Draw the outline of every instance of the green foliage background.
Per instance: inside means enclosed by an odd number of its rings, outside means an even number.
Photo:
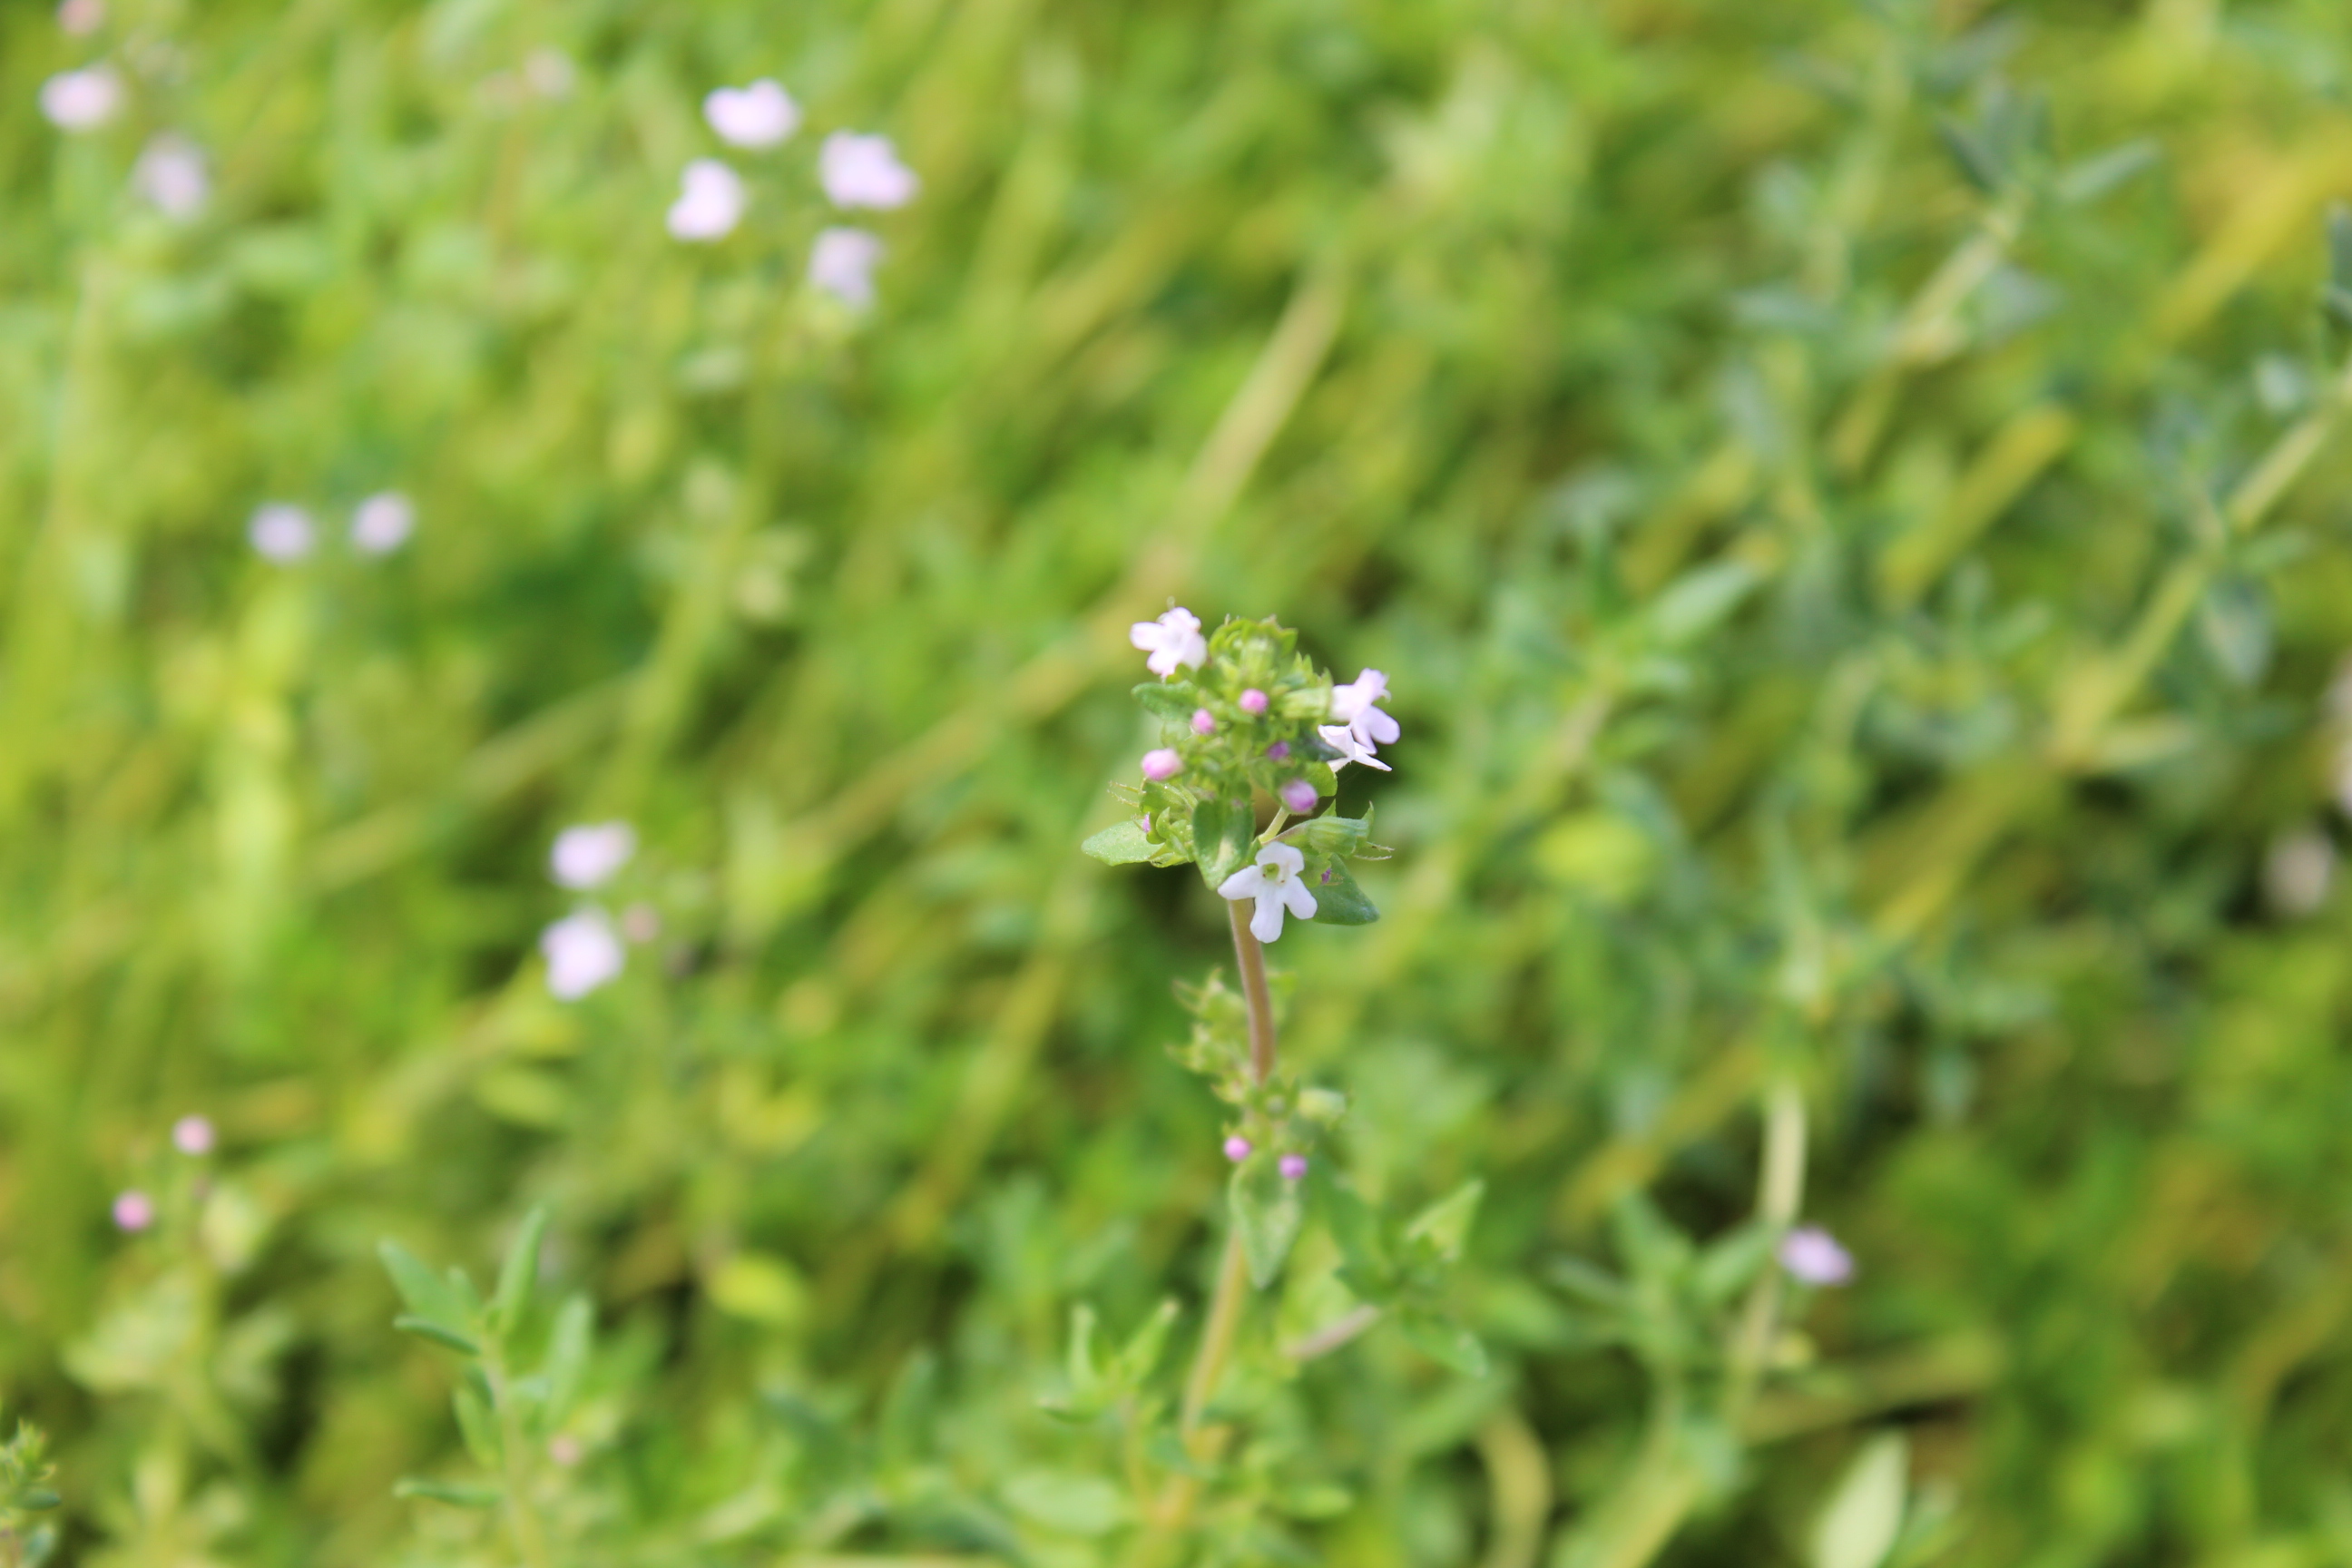
[[[1393,777],[1342,776],[1400,854],[1364,875],[1381,925],[1286,934],[1293,1058],[1355,1098],[1339,1159],[1402,1209],[1486,1178],[1462,1295],[1495,1368],[1465,1379],[1380,1332],[1285,1375],[1267,1438],[1302,1477],[1286,1539],[1331,1564],[1643,1561],[1584,1552],[1638,1465],[1651,1389],[1551,1283],[1562,1257],[1615,1263],[1605,1216],[1634,1192],[1701,1237],[1750,1211],[1759,1095],[1789,1076],[1813,1115],[1807,1207],[1859,1256],[1657,1552],[1669,1563],[1804,1562],[1821,1500],[1873,1432],[1908,1432],[1911,1563],[2290,1566],[2352,1562],[2347,905],[2265,896],[2273,846],[2332,826],[2330,673],[2352,630],[2340,336],[2322,314],[2324,205],[2352,191],[2352,15],[2331,0],[1889,4],[1468,0],[894,0],[852,5],[117,0],[106,32],[75,41],[31,3],[0,11],[0,1389],[56,1437],[68,1561],[118,1564],[510,1562],[473,1514],[391,1498],[396,1477],[459,1468],[446,1363],[394,1332],[378,1237],[484,1274],[532,1203],[555,1212],[549,1272],[598,1302],[600,1340],[563,1508],[580,1562],[772,1563],[830,1552],[1095,1562],[1091,1449],[1040,1415],[1077,1300],[1121,1333],[1173,1292],[1188,1345],[1220,1233],[1216,1109],[1161,1049],[1182,1031],[1170,983],[1220,963],[1224,917],[1188,871],[1109,870],[1076,855],[1144,745],[1124,626],[1175,597],[1205,616],[1280,614],[1341,675],[1386,668],[1404,730]],[[555,830],[618,816],[646,842],[616,896],[655,904],[666,929],[618,984],[572,1007],[547,998],[535,937],[569,906],[543,872]],[[863,321],[803,289],[818,134],[887,131],[922,177]],[[747,171],[753,215],[720,246],[680,246],[661,226],[709,87],[771,74],[803,100],[811,126]],[[145,134],[174,127],[212,153],[215,200],[184,226],[146,211],[125,181]],[[42,79],[104,51],[135,84],[122,122],[63,137],[34,108]],[[351,502],[383,487],[416,499],[416,540],[379,563],[340,543]],[[283,568],[247,548],[246,518],[273,498],[319,509],[322,550]],[[2003,157],[1997,79],[2047,97],[2047,146]],[[189,1110],[221,1125],[206,1196],[164,1133]],[[159,1194],[157,1233],[117,1235],[107,1205],[132,1184]],[[534,90],[525,62],[554,48],[574,66],[568,96]],[[2083,162],[2146,138],[2152,162]]]

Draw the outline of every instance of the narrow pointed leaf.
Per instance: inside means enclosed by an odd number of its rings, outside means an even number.
[[[1120,865],[1150,861],[1160,851],[1147,837],[1139,822],[1127,821],[1111,826],[1086,839],[1080,847],[1086,854],[1107,864]]]

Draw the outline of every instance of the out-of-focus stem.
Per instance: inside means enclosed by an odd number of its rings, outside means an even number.
[[[1758,1203],[1758,1219],[1776,1232],[1792,1225],[1801,1212],[1806,1154],[1806,1115],[1801,1091],[1793,1080],[1782,1077],[1768,1089]],[[1780,1268],[1769,1262],[1750,1290],[1729,1354],[1725,1415],[1736,1425],[1750,1400],[1769,1356],[1777,1327],[1784,1283]]]
[[[499,1425],[508,1515],[518,1552],[527,1568],[553,1568],[543,1525],[530,1494],[531,1471],[526,1436],[502,1358],[494,1350],[485,1364]]]
[[[1245,900],[1229,900],[1227,905],[1248,1012],[1251,1070],[1254,1080],[1261,1086],[1271,1079],[1276,1062],[1276,1037],[1262,946],[1249,928]]]

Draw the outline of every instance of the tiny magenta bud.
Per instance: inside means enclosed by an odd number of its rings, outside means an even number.
[[[1277,742],[1268,748],[1265,754],[1269,759],[1276,761],[1286,760],[1291,753],[1291,749],[1287,742]]]
[[[1191,719],[1191,726],[1197,734],[1206,735],[1214,731],[1217,724],[1213,716],[1206,708],[1195,710]]]
[[[1313,810],[1319,797],[1313,784],[1304,779],[1294,779],[1285,783],[1277,792],[1284,806],[1295,815],[1304,815]]]
[[[1238,1163],[1247,1159],[1253,1152],[1254,1146],[1248,1139],[1237,1133],[1228,1137],[1223,1142],[1223,1149],[1226,1158],[1233,1163]]]
[[[1308,1171],[1308,1161],[1305,1155],[1295,1153],[1283,1155],[1278,1163],[1279,1173],[1285,1180],[1295,1182],[1301,1180]]]
[[[215,1144],[215,1131],[209,1120],[202,1115],[192,1114],[180,1118],[173,1125],[171,1135],[173,1145],[180,1152],[194,1157],[209,1153]]]
[[[1141,761],[1141,770],[1148,779],[1163,780],[1172,776],[1181,769],[1181,759],[1179,753],[1171,748],[1159,748],[1146,753]]]
[[[1260,689],[1251,688],[1244,690],[1239,698],[1239,706],[1245,711],[1254,715],[1262,714],[1267,710],[1269,703],[1268,695]]]
[[[119,1228],[126,1232],[135,1233],[146,1230],[152,1225],[155,1215],[152,1201],[142,1192],[133,1189],[118,1195],[112,1206],[112,1219]]]

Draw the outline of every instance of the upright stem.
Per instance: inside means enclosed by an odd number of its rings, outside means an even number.
[[[1227,905],[1248,1012],[1251,1069],[1254,1081],[1262,1086],[1271,1079],[1276,1065],[1276,1037],[1262,946],[1251,931],[1244,911],[1248,906],[1244,900],[1230,900]]]
[[[499,1423],[508,1513],[518,1552],[527,1568],[551,1568],[554,1561],[550,1552],[544,1527],[530,1493],[530,1467],[526,1447],[528,1441],[501,1356],[494,1352],[486,1365]]]
[[[1806,1152],[1806,1116],[1801,1091],[1793,1080],[1783,1077],[1768,1090],[1757,1216],[1768,1226],[1779,1232],[1792,1225],[1801,1212]],[[1736,1425],[1764,1369],[1775,1333],[1784,1285],[1780,1268],[1769,1264],[1753,1286],[1731,1351],[1726,1399],[1727,1415]]]

